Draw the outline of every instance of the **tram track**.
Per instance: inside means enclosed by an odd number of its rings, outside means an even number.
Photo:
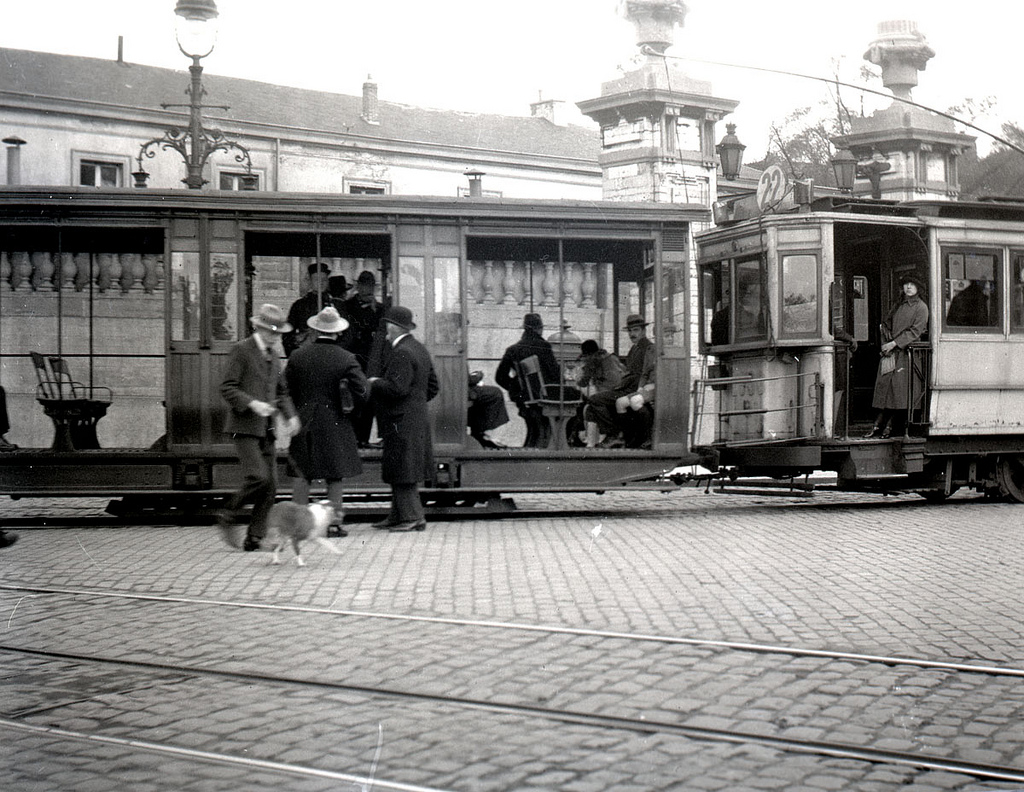
[[[645,735],[673,736],[687,739],[759,746],[786,752],[960,774],[981,780],[1024,783],[1024,769],[993,764],[950,759],[914,752],[878,749],[835,742],[776,737],[737,730],[694,727],[662,720],[605,715],[523,704],[501,703],[392,688],[372,687],[274,674],[233,671],[188,664],[130,660],[78,653],[33,649],[0,644],[0,652],[81,664],[90,663],[129,669],[139,672],[168,673],[233,681],[253,685],[271,685],[335,691],[402,701],[414,701],[484,713],[545,720],[595,729],[627,731]],[[0,719],[0,727],[47,731],[79,739],[110,741],[143,749],[185,754],[198,759],[224,760],[223,755],[138,740],[68,732],[61,729],[33,726],[21,720]],[[280,763],[246,759],[244,763],[268,769],[327,777],[354,783],[367,783],[366,778]],[[373,781],[386,789],[415,790],[427,788]]]
[[[569,726],[769,748],[785,752],[962,774],[978,779],[1024,783],[1024,769],[995,762],[989,763],[939,756],[917,750],[903,751],[853,744],[831,739],[805,739],[732,728],[703,727],[644,714],[643,710],[624,715],[587,711],[585,707],[547,706],[529,701],[498,701],[466,695],[446,694],[387,684],[363,684],[240,668],[227,668],[217,663],[176,662],[153,659],[128,659],[105,653],[92,653],[8,644],[0,645],[0,651],[65,662],[135,669],[138,673],[186,675],[253,685],[288,686],[305,690],[331,691],[397,702],[419,702],[463,711],[538,720]],[[8,629],[21,603],[28,597],[70,597],[80,600],[134,602],[143,605],[167,605],[273,614],[285,619],[291,614],[313,617],[353,619],[528,634],[541,633],[573,640],[581,639],[676,646],[711,652],[740,652],[852,663],[910,667],[953,674],[978,674],[993,678],[1020,679],[1024,669],[951,660],[878,655],[784,646],[533,624],[387,613],[282,604],[243,602],[84,588],[0,584],[0,591],[19,596],[7,620]]]
[[[83,596],[147,602],[222,607],[288,613],[300,613],[332,616],[491,629],[636,641],[713,649],[868,663],[877,663],[888,666],[906,666],[957,673],[975,673],[997,677],[1024,678],[1024,668],[970,663],[952,660],[941,660],[778,645],[580,628],[565,626],[413,615],[296,605],[290,605],[151,594],[84,588],[70,588],[46,586],[18,586],[0,583],[0,590],[25,594]]]

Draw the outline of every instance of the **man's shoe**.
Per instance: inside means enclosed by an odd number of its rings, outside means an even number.
[[[19,446],[6,440],[6,438],[0,435],[0,451],[10,451],[17,450]]]
[[[18,534],[9,533],[0,531],[0,548],[6,548],[11,546],[17,542],[19,537]]]
[[[597,445],[596,448],[607,449],[625,448],[625,444],[623,440],[617,437],[608,437]]]
[[[371,527],[378,530],[386,530],[398,524],[400,524],[388,519],[386,519],[372,524]]]
[[[419,521],[409,521],[396,524],[391,526],[388,530],[391,532],[401,532],[424,531],[426,527],[426,520],[421,520]]]
[[[256,538],[247,536],[242,546],[243,551],[248,552],[256,551],[260,550],[261,544],[260,540]]]

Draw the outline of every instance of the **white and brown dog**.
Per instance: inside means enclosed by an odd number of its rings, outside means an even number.
[[[274,504],[269,513],[266,543],[274,548],[271,563],[280,564],[279,554],[286,542],[290,541],[296,556],[296,563],[300,566],[306,565],[300,553],[300,542],[304,540],[313,540],[333,553],[340,554],[339,550],[326,538],[329,527],[336,515],[330,501],[323,501],[305,506],[289,502],[279,502]]]

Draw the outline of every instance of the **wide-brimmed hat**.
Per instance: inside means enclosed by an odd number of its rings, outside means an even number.
[[[333,334],[341,333],[349,327],[349,323],[345,318],[341,317],[336,308],[332,306],[326,306],[319,313],[307,320],[308,327],[319,332]]]
[[[899,278],[899,285],[902,289],[903,284],[910,283],[916,286],[919,294],[923,294],[925,290],[923,283],[916,275],[904,275]]]
[[[632,327],[646,327],[649,323],[645,321],[641,315],[635,314],[631,314],[627,316],[625,327],[627,330]]]
[[[376,278],[373,272],[368,270],[363,270],[359,275],[357,279],[357,283],[367,283],[371,284],[376,285]]]
[[[386,309],[383,317],[385,321],[400,327],[406,330],[411,330],[416,328],[411,310],[401,306],[393,306]]]
[[[543,321],[540,315],[536,313],[527,313],[523,319],[523,328],[538,331],[542,331],[544,326]]]
[[[291,331],[292,327],[288,322],[284,311],[276,305],[270,304],[262,304],[256,315],[252,316],[250,320],[253,327],[260,327],[278,333],[286,333]]]

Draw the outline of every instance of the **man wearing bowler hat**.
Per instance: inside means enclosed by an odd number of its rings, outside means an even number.
[[[615,388],[597,393],[590,397],[585,412],[586,420],[596,423],[600,433],[607,437],[598,446],[603,448],[638,447],[648,440],[651,427],[651,411],[643,408],[654,399],[654,380],[656,360],[654,343],[646,337],[647,322],[639,314],[631,314],[627,318],[625,327],[632,343],[625,362],[626,372]]]
[[[379,333],[384,307],[376,298],[376,277],[373,271],[365,270],[359,274],[356,283],[356,294],[345,300],[343,313],[351,324],[345,339],[345,347],[353,353],[367,376],[380,372],[370,370],[370,360],[373,352],[375,337]],[[371,435],[373,416],[372,406],[368,404],[358,407],[352,418],[357,440],[362,447],[366,447]]]
[[[369,378],[372,399],[376,408],[378,429],[382,442],[381,477],[391,487],[392,500],[388,517],[374,526],[395,532],[422,531],[427,527],[419,494],[419,482],[434,479],[434,464],[431,429],[427,405],[438,393],[438,381],[429,352],[410,332],[416,327],[411,311],[403,306],[391,306],[383,315],[390,351],[385,355],[381,376]]]
[[[258,550],[267,529],[267,516],[275,499],[277,484],[277,464],[273,416],[279,412],[287,419],[287,430],[291,435],[299,430],[299,421],[283,377],[280,360],[282,335],[291,329],[282,310],[273,304],[263,304],[251,319],[253,334],[233,347],[229,353],[220,391],[229,408],[225,423],[225,432],[231,434],[238,454],[243,482],[226,511],[217,516],[222,534],[228,545],[248,551]],[[234,531],[233,523],[239,509],[250,501],[253,505],[252,517],[243,543]]]

